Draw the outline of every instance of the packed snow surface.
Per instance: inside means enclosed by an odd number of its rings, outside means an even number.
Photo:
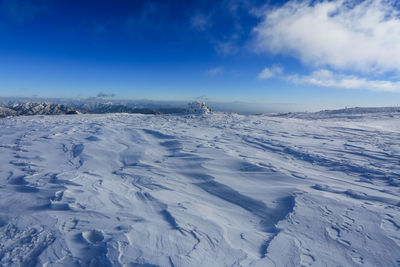
[[[110,115],[38,116],[6,118],[0,121],[0,266],[400,266],[400,112],[381,112],[354,115],[343,113],[327,116],[251,116],[218,113],[202,115],[139,115],[117,114]]]

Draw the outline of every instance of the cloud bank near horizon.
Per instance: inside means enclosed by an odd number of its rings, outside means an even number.
[[[352,75],[338,74],[326,69],[319,69],[321,70],[314,71],[309,75],[290,75],[286,77],[289,81],[298,84],[308,84],[325,87],[332,87],[348,89],[364,89],[374,91],[396,92],[400,92],[400,82],[396,81],[380,80],[373,80]]]

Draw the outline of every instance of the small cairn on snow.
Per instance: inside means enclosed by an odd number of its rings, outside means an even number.
[[[212,111],[211,110],[211,109],[206,106],[205,102],[204,102],[195,101],[188,104],[188,108],[187,112],[193,114],[206,114]]]

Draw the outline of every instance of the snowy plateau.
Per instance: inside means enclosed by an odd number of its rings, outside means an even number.
[[[148,115],[130,114],[33,116],[7,117],[0,120],[0,266],[259,266],[400,266],[400,113],[387,110],[374,110],[363,113],[354,112],[277,115],[241,115],[224,113],[169,115]]]

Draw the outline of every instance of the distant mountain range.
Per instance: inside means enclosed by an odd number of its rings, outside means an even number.
[[[65,100],[61,99],[37,99],[29,101],[29,99],[4,98],[0,97],[0,117],[27,115],[50,115],[73,114],[78,114],[82,113],[87,114],[124,113],[151,114],[177,114],[187,112],[187,103],[181,102],[133,101],[97,99],[86,99],[82,100],[76,99]],[[300,118],[323,117],[331,117],[349,115],[354,116],[358,114],[388,112],[400,112],[400,107],[355,107],[351,108],[329,110],[325,110],[317,112],[294,112],[274,113],[274,116],[280,116]],[[207,107],[211,103],[212,110],[217,111],[233,111],[242,114],[266,114],[262,110],[251,112],[246,111],[246,108],[240,107],[241,103],[231,103],[232,107],[237,107],[230,109],[228,103],[207,102]]]
[[[151,114],[160,114],[181,113],[186,112],[184,108],[165,107],[153,108],[139,107],[110,103],[82,103],[80,102],[72,105],[58,104],[47,102],[38,103],[36,102],[28,102],[24,103],[12,102],[11,103],[7,103],[0,107],[0,117],[27,115],[50,115],[73,114],[87,113],[90,114],[119,113],[128,113]]]
[[[329,110],[324,110],[317,112],[295,112],[277,113],[272,116],[285,117],[303,119],[320,119],[329,118],[327,119],[338,118],[351,117],[355,118],[359,117],[364,114],[373,114],[388,113],[386,114],[400,113],[400,107],[354,107],[350,108],[339,109]]]
[[[22,104],[15,104],[8,106],[4,107],[0,107],[0,117],[12,116],[25,115],[49,115],[72,114],[78,114],[79,112],[74,109],[62,104],[44,103],[36,103],[29,102]]]

